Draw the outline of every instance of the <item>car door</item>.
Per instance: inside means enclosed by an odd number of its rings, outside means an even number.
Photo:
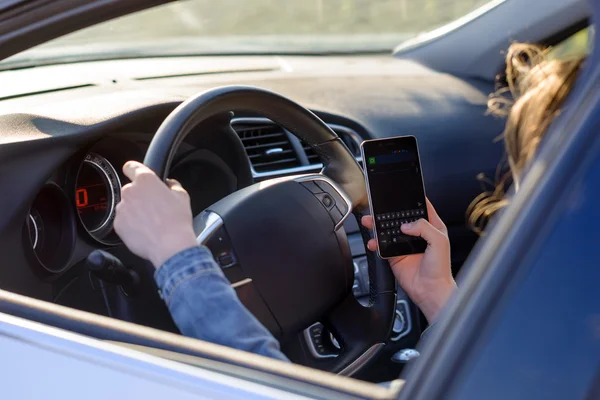
[[[422,356],[405,376],[407,384],[400,394],[400,399],[539,399],[590,399],[599,397],[600,347],[600,271],[599,234],[600,210],[597,205],[600,194],[600,93],[598,86],[600,75],[599,53],[596,49],[565,107],[563,115],[551,127],[537,157],[508,209],[495,223],[486,239],[480,242],[466,267],[459,296],[454,300],[445,316],[437,325],[429,346],[424,346]],[[593,1],[597,17],[600,7],[600,1]]]

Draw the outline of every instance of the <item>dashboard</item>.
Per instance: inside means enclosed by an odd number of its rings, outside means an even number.
[[[450,231],[454,272],[458,271],[477,238],[465,225],[465,210],[472,199],[482,191],[477,175],[493,176],[502,155],[502,145],[493,141],[502,130],[502,121],[485,115],[487,97],[494,84],[438,73],[407,61],[372,56],[366,57],[311,57],[261,58],[266,67],[256,72],[209,73],[214,58],[183,58],[176,65],[170,60],[153,60],[154,76],[136,76],[145,60],[120,60],[46,67],[0,73],[0,81],[24,79],[45,87],[43,92],[14,93],[0,101],[0,191],[9,195],[0,196],[0,251],[5,262],[0,274],[1,288],[52,302],[176,332],[163,302],[156,294],[152,268],[123,247],[111,226],[121,187],[129,182],[120,169],[127,160],[142,160],[154,133],[170,112],[189,96],[205,89],[227,84],[250,84],[274,90],[310,108],[336,131],[360,162],[358,147],[363,139],[414,134],[419,141],[426,192]],[[235,109],[231,125],[245,149],[253,176],[245,176],[227,136],[214,131],[223,125],[211,122],[195,127],[178,149],[170,174],[190,193],[194,215],[227,195],[253,183],[270,178],[320,171],[319,157],[290,132],[260,116]],[[389,362],[395,352],[416,346],[423,324],[418,311],[400,289],[392,339],[376,364],[360,377],[375,381],[395,378],[402,366]],[[135,297],[103,285],[91,277],[84,261],[94,249],[107,250],[139,274],[148,292]],[[318,322],[281,346],[293,361],[327,370],[328,360],[336,356],[336,340]],[[355,279],[352,290],[359,301],[368,301],[369,280],[364,246],[356,221],[350,217],[344,225],[354,260]],[[57,71],[54,90],[48,90],[47,75]],[[88,83],[79,80],[83,71],[97,79]],[[232,65],[243,65],[244,57],[229,58]],[[106,74],[119,69],[119,78]]]

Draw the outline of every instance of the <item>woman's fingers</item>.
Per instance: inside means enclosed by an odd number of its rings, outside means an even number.
[[[430,201],[426,199],[428,211],[429,221],[422,219],[411,223],[403,224],[401,227],[402,232],[410,236],[419,236],[426,240],[430,244],[442,243],[447,235],[447,228],[437,213]],[[366,228],[372,230],[374,229],[374,220],[372,216],[366,215],[361,218],[361,224]],[[378,243],[375,239],[371,239],[367,244],[367,248],[371,251],[376,251],[378,247]]]
[[[133,182],[139,179],[141,180],[152,179],[156,177],[155,173],[142,163],[135,161],[127,161],[123,167],[123,174]]]
[[[174,179],[167,179],[166,182],[167,186],[173,190],[174,190],[178,191],[183,189],[183,188],[180,182]]]
[[[364,227],[371,230],[374,228],[374,224],[372,216],[368,215],[361,217],[361,222]],[[377,251],[378,245],[376,240],[374,239],[370,239],[367,243],[367,248],[371,251]]]
[[[367,244],[367,248],[371,251],[373,252],[377,251],[378,245],[376,240],[374,239],[370,239]]]
[[[366,215],[361,218],[361,222],[364,227],[371,230],[374,228],[373,217],[369,215]]]
[[[424,219],[420,219],[412,223],[403,224],[401,227],[402,232],[407,235],[414,236],[419,236],[426,240],[430,245],[438,245],[447,242],[447,240],[443,232],[442,232],[430,223]]]
[[[444,233],[447,234],[447,229],[445,225],[437,213],[435,209],[431,203],[428,199],[426,199],[427,207],[428,211],[429,221],[435,228]],[[364,227],[368,229],[373,230],[374,226],[373,216],[367,215],[362,217],[361,222]]]

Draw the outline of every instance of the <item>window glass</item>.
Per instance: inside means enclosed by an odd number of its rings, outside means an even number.
[[[592,48],[593,40],[594,28],[590,26],[576,33],[553,47],[550,53],[550,58],[561,59],[580,56],[589,54]]]
[[[90,60],[116,57],[121,58],[146,56],[219,54],[330,53],[390,52],[397,45],[416,36],[457,20],[468,19],[469,14],[485,6],[496,4],[503,0],[218,0],[189,0],[173,2],[102,23],[43,44],[6,60],[2,64],[26,61],[30,64]]]

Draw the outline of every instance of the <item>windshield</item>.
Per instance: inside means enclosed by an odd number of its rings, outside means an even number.
[[[109,21],[74,33],[44,44],[3,61],[5,69],[9,64],[27,66],[59,62],[154,56],[212,54],[302,54],[388,52],[402,42],[456,20],[484,5],[491,0],[217,0],[191,0],[171,3]]]

